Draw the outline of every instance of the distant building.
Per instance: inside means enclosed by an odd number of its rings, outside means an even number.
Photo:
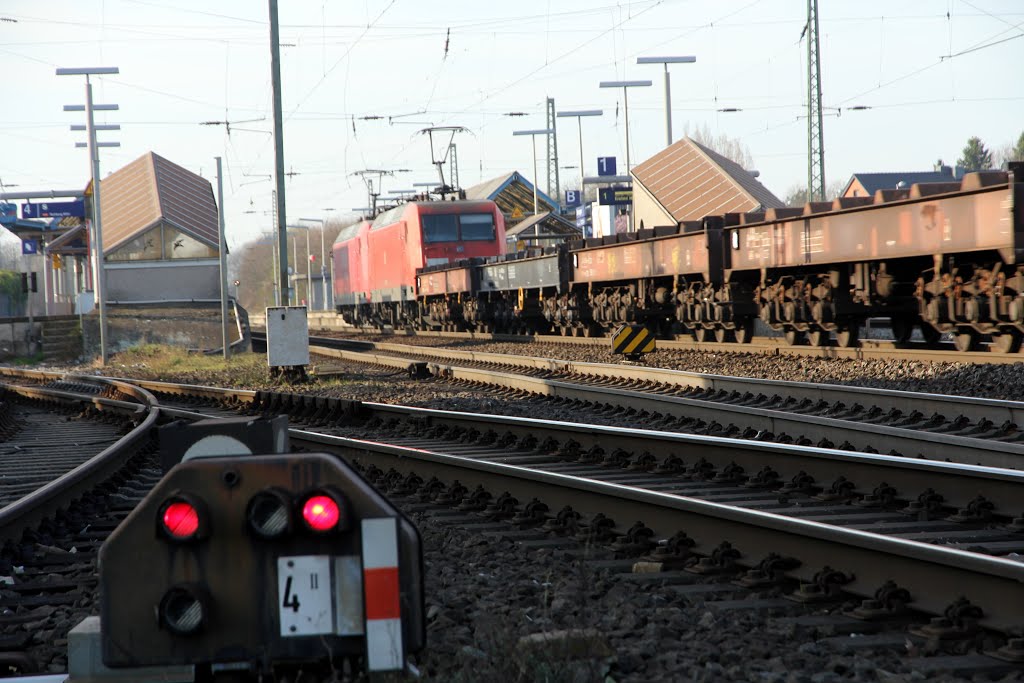
[[[106,275],[106,298],[108,303],[156,303],[218,300],[220,296],[218,213],[210,181],[154,153],[149,152],[101,180],[101,226]]]
[[[905,187],[909,189],[912,184],[923,183],[956,182],[963,174],[961,169],[957,168],[955,172],[950,166],[942,166],[938,171],[911,172],[856,173],[850,178],[840,197],[873,197],[878,190],[899,189]]]
[[[562,242],[580,238],[582,234],[573,221],[549,211],[545,211],[536,215],[530,215],[518,222],[512,228],[506,228],[506,238],[508,251],[518,251],[528,247],[543,247],[552,246]]]
[[[466,200],[487,200],[494,201],[502,212],[506,223],[506,233],[519,222],[533,215],[533,197],[534,187],[532,183],[518,172],[513,171],[465,189]],[[537,195],[537,213],[558,212],[558,202],[539,189]]]
[[[699,220],[706,216],[726,213],[762,211],[768,208],[780,208],[786,205],[755,178],[754,174],[733,161],[689,138],[683,138],[633,168],[633,193],[634,229],[677,224],[682,221]]]

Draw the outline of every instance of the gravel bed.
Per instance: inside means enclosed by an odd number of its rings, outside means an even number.
[[[646,357],[646,363],[651,366],[684,371],[733,376],[818,383],[844,384],[909,391],[1013,400],[1021,400],[1021,387],[1024,383],[1024,355],[1020,364],[990,364],[946,363],[900,360],[833,359],[737,353],[726,353],[661,349]],[[354,339],[526,356],[533,356],[580,362],[615,363],[620,360],[605,348],[542,342],[493,342],[425,337],[385,336],[359,336]]]
[[[417,661],[424,680],[464,683],[507,681],[617,681],[754,681],[766,683],[835,683],[839,681],[881,681],[887,683],[919,681],[1024,680],[1022,672],[969,679],[948,675],[924,676],[911,670],[905,654],[880,649],[845,655],[816,640],[849,634],[830,627],[800,628],[776,618],[748,611],[717,611],[703,597],[681,596],[658,582],[637,585],[577,557],[564,549],[526,549],[506,538],[482,535],[438,523],[430,514],[412,514],[424,538],[429,650]],[[539,653],[519,644],[524,635],[593,628],[584,656],[572,657],[564,646]]]

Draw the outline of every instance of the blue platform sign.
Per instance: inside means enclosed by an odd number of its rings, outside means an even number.
[[[38,254],[39,244],[37,240],[33,239],[22,239],[22,255],[34,255]]]
[[[0,202],[0,217],[5,218],[17,218],[17,205],[12,203]]]
[[[598,176],[616,176],[616,157],[598,157],[597,161],[598,163]]]
[[[84,200],[77,200],[69,202],[52,202],[35,204],[26,202],[22,208],[22,217],[26,219],[33,218],[51,218],[74,217],[85,217],[85,207]]]
[[[565,202],[566,206],[571,207],[579,206],[582,201],[582,194],[580,190],[565,190]]]

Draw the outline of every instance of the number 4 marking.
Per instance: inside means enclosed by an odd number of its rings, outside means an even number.
[[[293,611],[297,613],[299,611],[300,605],[297,594],[292,594],[292,576],[287,576],[284,595],[282,606],[286,608],[291,607]]]

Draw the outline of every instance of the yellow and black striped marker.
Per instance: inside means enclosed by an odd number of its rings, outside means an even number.
[[[652,352],[656,349],[656,343],[653,334],[645,326],[632,324],[624,324],[617,329],[612,338],[612,352],[630,357]]]

